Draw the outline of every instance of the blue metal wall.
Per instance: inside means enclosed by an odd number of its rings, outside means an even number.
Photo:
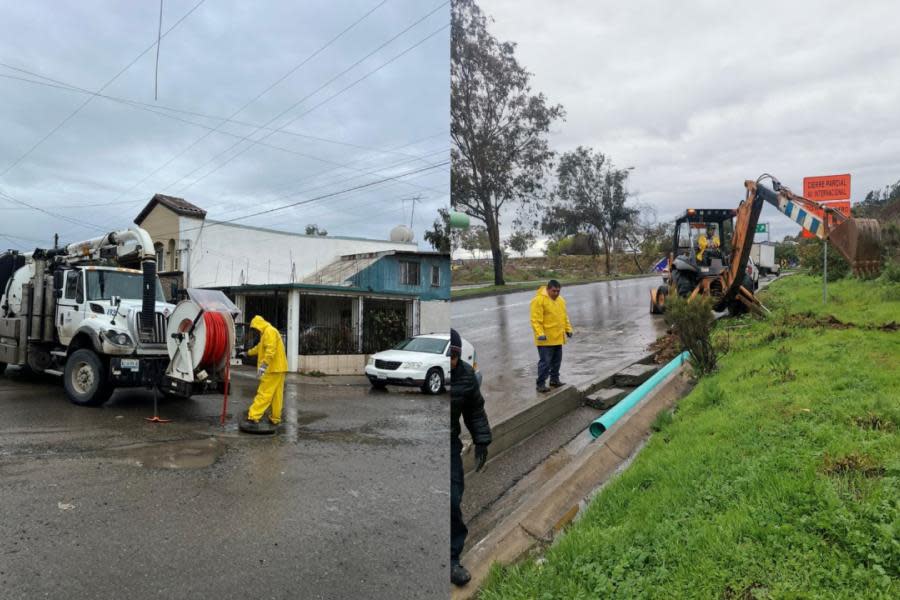
[[[375,293],[383,292],[390,293],[415,294],[422,300],[450,300],[451,273],[449,257],[440,255],[426,254],[416,255],[409,254],[405,255],[392,255],[383,257],[348,280],[357,288]],[[401,261],[416,262],[420,267],[419,285],[404,285],[400,283]],[[432,286],[432,269],[435,265],[440,271],[440,286]]]

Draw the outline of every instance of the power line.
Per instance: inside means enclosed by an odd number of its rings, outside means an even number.
[[[52,212],[37,206],[33,205],[14,197],[0,189],[0,197],[12,202],[16,203],[51,216],[61,219],[70,223],[89,228],[102,231],[103,229],[94,224],[83,221]]]
[[[427,36],[418,42],[355,81],[294,118],[283,126],[289,125],[323,105],[329,101],[353,87],[380,70],[409,52],[445,29],[449,28],[449,23]],[[182,193],[219,170],[236,158],[242,155],[251,148],[275,133],[271,132],[258,140],[249,140],[250,144],[245,146],[229,158],[189,184],[181,188]],[[205,163],[209,164],[241,142],[239,142]],[[178,180],[184,179],[204,166],[204,165]]]
[[[350,178],[340,177],[321,185],[285,194],[275,199],[277,200],[320,189],[339,183],[345,183],[358,179],[363,176],[355,176]],[[409,147],[434,138],[448,135],[446,131],[441,132],[422,137],[402,145],[395,147],[398,149]],[[446,155],[449,151],[445,148],[435,152],[429,152],[422,156],[427,158],[436,154],[441,154]],[[382,168],[388,169],[403,165],[413,161],[407,160],[391,164]],[[310,179],[314,179],[328,172],[336,170],[337,169],[329,169],[324,172],[315,175]],[[72,232],[67,232],[60,237],[70,236]],[[225,212],[226,215],[238,211],[233,210]],[[179,233],[177,232],[170,232],[165,235]],[[116,229],[111,226],[107,229]],[[357,161],[360,162],[368,162],[366,161]],[[290,185],[295,185],[296,183]]]
[[[186,124],[207,129],[211,133],[215,132],[231,137],[243,139],[242,136],[227,131],[219,130],[209,126],[162,112],[142,103],[133,103],[127,100],[121,102],[134,108],[148,112]],[[345,163],[334,161],[310,154],[260,141],[256,143],[263,146],[316,161],[334,165],[338,168],[344,168],[357,171],[364,174],[380,175],[380,173],[362,170],[352,166],[353,162]],[[96,206],[117,206],[123,204],[118,200],[127,193],[148,179],[148,176],[118,196],[115,200],[102,203],[80,205],[83,207]],[[41,84],[43,83],[1,74],[0,77],[4,77]],[[415,187],[432,191],[440,192],[440,190],[414,184],[408,184]],[[76,91],[82,91],[82,88],[55,86],[51,86]],[[422,156],[413,156],[411,160],[419,160],[426,162]],[[93,92],[84,90],[85,94]],[[139,202],[144,200],[140,199],[132,202]],[[405,156],[410,155],[400,153]],[[6,66],[1,63],[0,66]],[[111,99],[110,97],[102,96]]]
[[[228,119],[237,115],[294,73],[326,49],[387,2],[387,0],[381,2],[353,22],[324,44],[319,47],[312,53],[267,87],[231,114]],[[185,148],[170,158],[143,178],[126,190],[120,193],[112,202],[116,202],[186,153],[219,129],[224,121],[202,135]]]
[[[283,210],[329,198],[335,197],[359,190],[367,188],[393,180],[442,167],[450,164],[449,160],[429,166],[417,169],[385,178],[307,199],[263,210],[222,221],[216,221],[209,223],[204,223],[199,226],[183,229],[178,232],[171,232],[172,234],[193,231],[218,225],[223,225]]]
[[[283,129],[268,127],[258,124],[226,117],[193,111],[157,104],[145,103],[137,100],[97,93],[85,88],[5,63],[0,62],[0,66],[45,80],[41,81],[0,73],[0,78],[4,78],[62,90],[87,94],[117,103],[143,108],[162,116],[171,117],[158,111],[166,111],[209,119],[255,129],[270,131],[300,138],[349,147],[386,154],[394,154],[416,159],[415,155],[364,145]],[[193,125],[202,126],[192,121],[182,121]],[[219,133],[227,134],[219,129]]]
[[[86,100],[25,152],[20,156],[0,174],[0,178],[4,177],[8,173],[25,159],[36,149],[74,117],[94,99],[91,97]],[[115,81],[148,52],[157,45],[157,41],[155,41],[123,68],[112,78],[105,83],[97,92],[101,92]],[[207,0],[200,0],[194,6],[163,34],[157,37],[160,40],[165,37]]]
[[[292,110],[373,55],[448,4],[450,2],[445,2],[423,16],[336,75],[265,123],[268,126]],[[164,189],[171,188],[213,162],[239,145],[257,132],[257,130],[248,134],[225,150],[221,152],[199,167],[164,187]],[[440,31],[440,29],[415,44],[355,82],[329,98],[329,100],[385,66],[419,45]],[[183,189],[187,189],[204,179],[241,154],[242,150],[209,172],[195,180]],[[278,128],[280,130],[294,122],[296,118]],[[275,133],[271,132],[259,139],[263,141]],[[256,144],[255,140],[250,140],[251,145]]]
[[[275,197],[272,201],[276,202],[282,200],[302,194],[306,194],[329,187],[338,183],[349,183],[354,180],[358,179],[365,175],[359,175],[348,178],[342,177],[309,188],[305,188],[301,190],[295,190]],[[401,166],[413,161],[407,160],[380,168],[383,170],[390,169]],[[430,153],[429,156],[436,154],[441,154],[445,156],[450,152],[445,148],[436,152]],[[449,189],[445,190],[438,190],[437,193],[448,193]],[[226,211],[225,214],[234,213],[236,210]]]

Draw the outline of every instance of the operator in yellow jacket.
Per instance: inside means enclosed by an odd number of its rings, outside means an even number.
[[[247,352],[247,356],[257,356],[257,374],[260,378],[258,389],[245,421],[241,423],[241,430],[253,433],[258,432],[265,432],[267,428],[260,426],[260,421],[267,410],[271,407],[269,423],[277,428],[281,421],[285,376],[288,366],[284,345],[279,331],[257,314],[251,321],[250,327],[260,333],[259,343]]]
[[[541,286],[532,300],[530,306],[531,323],[539,355],[538,372],[536,386],[538,392],[545,393],[551,389],[545,385],[548,377],[551,388],[564,385],[560,380],[560,369],[562,357],[562,347],[566,342],[567,337],[571,338],[574,331],[567,315],[565,300],[560,296],[561,286],[557,280],[550,280],[546,286]]]

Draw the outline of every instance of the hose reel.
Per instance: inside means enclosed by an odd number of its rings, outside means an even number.
[[[168,320],[166,336],[167,349],[170,360],[166,373],[171,378],[187,383],[202,382],[208,379],[225,380],[236,336],[234,318],[239,312],[235,306],[220,290],[187,289],[189,299],[178,304]]]

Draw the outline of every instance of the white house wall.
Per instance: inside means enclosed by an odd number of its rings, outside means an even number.
[[[180,216],[180,223],[182,246],[190,245],[190,261],[187,269],[190,287],[213,287],[296,282],[345,255],[392,250],[417,251],[417,244],[325,236],[311,236],[281,233],[226,224],[221,225],[207,219],[201,228],[199,219]]]

